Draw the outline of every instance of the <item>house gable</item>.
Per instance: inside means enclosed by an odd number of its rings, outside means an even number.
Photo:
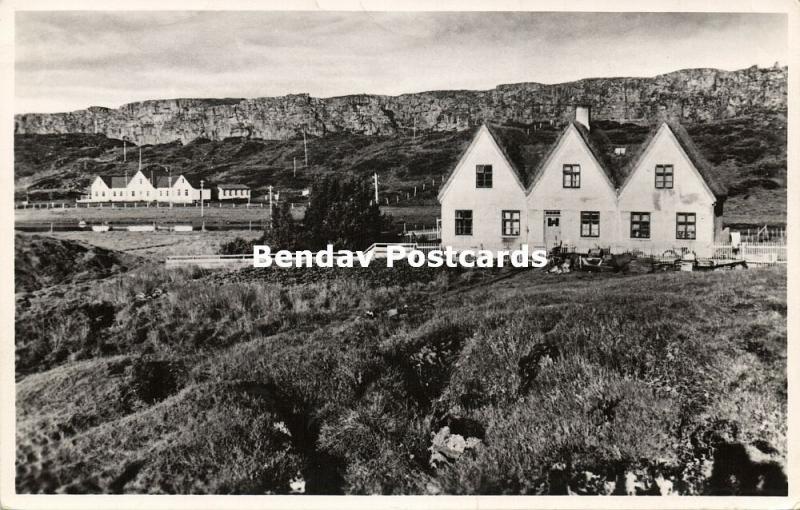
[[[664,201],[669,201],[675,206],[683,205],[687,207],[697,204],[714,204],[719,196],[705,178],[668,124],[664,122],[659,127],[650,141],[633,163],[632,168],[620,190],[621,208],[625,209],[649,207],[643,210],[657,210],[667,205]],[[672,165],[673,183],[671,188],[657,189],[655,185],[655,173],[656,165]]]
[[[482,164],[491,164],[493,172],[493,188],[508,191],[512,188],[518,189],[523,194],[525,189],[516,169],[487,126],[483,125],[478,131],[470,144],[461,156],[453,169],[444,182],[438,194],[438,198],[441,204],[449,192],[454,188],[458,188],[460,193],[474,191],[482,193],[491,190],[475,190],[475,166]]]
[[[591,201],[615,202],[616,198],[615,186],[602,163],[588,145],[584,137],[574,124],[570,124],[563,132],[548,154],[543,160],[536,172],[528,190],[530,207],[556,208],[561,203],[566,205],[577,200],[589,206]],[[563,188],[563,166],[575,164],[580,165],[580,188]]]

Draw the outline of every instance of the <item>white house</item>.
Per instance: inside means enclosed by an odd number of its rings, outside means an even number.
[[[681,126],[666,122],[658,123],[647,136],[641,128],[624,134],[628,148],[632,137],[643,136],[637,150],[617,151],[615,145],[601,129],[592,129],[588,107],[577,107],[575,121],[570,123],[551,141],[542,133],[483,124],[445,180],[439,194],[442,218],[442,243],[457,249],[473,248],[506,249],[523,244],[550,249],[557,245],[568,246],[583,252],[593,248],[607,248],[613,251],[687,249],[702,257],[710,255],[713,243],[721,232],[721,216],[726,193]]]
[[[200,200],[200,189],[196,187],[183,175],[179,174],[175,176],[161,176],[157,178],[149,178],[140,170],[129,176],[97,176],[90,185],[88,198],[82,202],[151,202],[149,201],[180,203],[189,203]],[[204,200],[210,200],[211,190],[206,188],[203,193]]]

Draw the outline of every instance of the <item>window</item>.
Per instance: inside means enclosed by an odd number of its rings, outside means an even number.
[[[95,191],[94,194],[95,197],[98,197],[99,196],[99,192]]]
[[[656,165],[655,174],[655,187],[658,189],[672,189],[674,180],[673,175],[673,165]]]
[[[646,212],[631,212],[630,238],[639,238],[646,239],[650,238],[650,213]]]
[[[676,216],[676,239],[696,239],[696,213],[683,213],[679,212]]]
[[[104,190],[102,193],[103,198],[104,197],[106,196]]]
[[[563,167],[563,188],[580,188],[580,165],[574,164],[564,164]]]
[[[581,237],[599,237],[599,212],[595,211],[581,211]]]
[[[185,195],[183,196],[188,196],[189,194],[189,190],[187,189],[185,189]]]
[[[142,184],[142,180],[140,177],[139,181],[140,185]]]
[[[456,235],[472,235],[472,210],[455,210],[455,231]]]
[[[131,191],[131,196],[134,197],[135,195],[135,191]]]
[[[520,210],[504,210],[502,213],[502,235],[505,237],[515,237],[520,235]]]
[[[492,188],[492,165],[476,165],[476,188]]]
[[[114,197],[116,197],[116,191],[114,191],[112,192]]]

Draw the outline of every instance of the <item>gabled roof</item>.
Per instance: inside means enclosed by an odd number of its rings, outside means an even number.
[[[249,186],[241,184],[219,184],[217,187],[220,189],[228,189],[235,190],[242,189],[249,190],[250,188]]]
[[[110,179],[111,183],[109,187],[114,188],[126,188],[128,184],[132,181],[135,173],[126,177],[125,175],[119,176],[111,176]]]
[[[105,176],[99,175],[95,177],[98,178],[108,187],[111,188],[112,186],[112,177],[110,176]]]
[[[556,137],[556,132],[550,128],[536,129],[524,128],[509,126],[503,126],[484,122],[481,127],[485,127],[505,158],[524,190],[530,181],[532,170],[554,141]],[[440,195],[452,177],[456,169],[474,143],[480,128],[474,132],[469,144],[464,147],[458,157],[448,171],[443,179],[443,184],[440,190]]]
[[[628,162],[620,173],[622,178],[620,188],[624,186],[630,178],[633,172],[637,168],[652,142],[662,127],[666,126],[674,136],[679,145],[708,186],[715,198],[724,200],[727,196],[727,189],[720,180],[712,166],[702,155],[683,126],[678,123],[669,121],[662,121],[652,127],[645,140],[631,156]]]

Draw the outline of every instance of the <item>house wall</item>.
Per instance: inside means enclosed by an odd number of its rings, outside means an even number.
[[[167,187],[159,188],[155,191],[156,200],[161,203],[191,203],[200,200],[200,189],[194,188],[184,176],[181,175],[174,178],[171,188]],[[211,189],[203,188],[203,200],[210,200],[211,194]]]
[[[714,210],[715,198],[666,125],[662,126],[620,193],[619,203],[621,234],[618,245],[624,249],[633,249],[644,246],[653,249],[686,248],[703,257],[710,256],[717,228]],[[630,216],[630,212],[651,212],[650,239],[630,239]],[[696,213],[696,240],[676,239],[676,216],[678,212]],[[674,168],[673,189],[655,189],[655,168],[656,164],[672,164]]]
[[[105,202],[110,200],[111,193],[109,188],[101,178],[98,177],[97,176],[90,186],[89,195],[89,200],[93,202]]]
[[[579,250],[584,251],[597,247],[610,247],[618,238],[618,220],[616,198],[616,193],[603,170],[585,145],[581,136],[571,125],[560,139],[557,146],[542,169],[539,177],[534,183],[527,200],[529,229],[528,242],[532,247],[545,247],[545,210],[560,210],[560,223],[561,239],[564,245],[572,246]],[[581,237],[581,211],[596,211],[600,213],[599,237]],[[563,164],[579,164],[581,168],[581,180],[579,188],[563,188]]]
[[[141,171],[137,171],[128,184],[124,200],[129,201],[151,201],[155,199],[156,191],[150,181]]]
[[[458,164],[447,186],[440,195],[442,218],[442,244],[457,249],[515,249],[526,242],[526,230],[525,191],[519,183],[513,171],[485,126],[480,129],[468,150]],[[502,238],[502,210],[520,210],[520,237]],[[462,209],[473,210],[473,232],[471,236],[455,235],[455,211]],[[475,169],[477,164],[491,164],[493,171],[493,188],[476,188],[476,176]]]

